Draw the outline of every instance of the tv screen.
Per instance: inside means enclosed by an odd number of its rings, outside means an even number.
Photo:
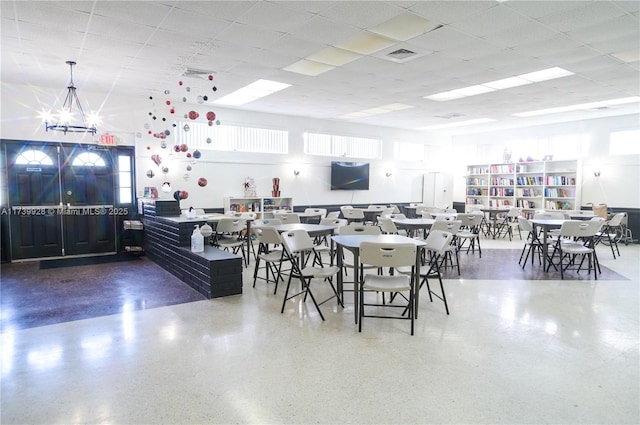
[[[369,190],[369,163],[341,162],[331,162],[331,190]]]

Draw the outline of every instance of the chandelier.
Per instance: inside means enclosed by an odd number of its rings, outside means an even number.
[[[87,132],[95,135],[97,131],[95,123],[97,117],[89,117],[92,119],[87,121],[76,91],[73,81],[73,67],[77,63],[73,61],[66,61],[70,68],[70,81],[67,87],[67,94],[61,111],[57,118],[59,120],[54,124],[49,124],[48,120],[45,121],[46,131],[61,131],[65,134],[69,132],[76,133],[82,133]],[[76,111],[74,113],[74,106]]]

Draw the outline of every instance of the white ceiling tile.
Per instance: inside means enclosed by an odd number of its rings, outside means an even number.
[[[640,44],[640,25],[636,19],[628,15],[626,15],[585,27],[565,33],[569,38],[580,40],[584,43],[591,44],[602,42],[608,40],[628,36],[636,39]]]
[[[466,19],[470,16],[493,7],[497,4],[493,1],[480,1],[469,0],[465,1],[418,1],[408,9],[416,13],[425,18],[443,24],[447,24]]]
[[[238,17],[237,22],[256,27],[282,32],[287,32],[295,28],[300,28],[306,26],[306,23],[315,15],[298,9],[287,7],[287,2],[257,2],[255,5]]]
[[[365,29],[379,24],[389,19],[401,14],[404,10],[398,6],[391,4],[394,2],[371,1],[363,2],[345,1],[341,2],[339,1],[334,3],[333,7],[326,9],[319,14],[334,21],[349,25],[356,28]]]
[[[482,38],[499,45],[507,47],[513,47],[525,43],[529,43],[547,39],[556,32],[549,29],[550,28],[535,21],[531,20],[487,35]]]
[[[126,7],[122,7],[121,2],[107,1],[95,1],[94,15],[106,18],[113,18],[139,25],[149,26],[154,28],[171,12],[172,7],[167,4],[152,2],[129,2]],[[74,2],[55,2],[56,4],[67,3],[87,4],[90,2],[84,2],[76,1]]]
[[[591,26],[622,16],[625,12],[618,8],[614,7],[607,1],[592,1],[578,8],[568,10],[540,18],[540,22],[550,26],[560,32],[567,32]]]
[[[559,1],[545,1],[535,0],[533,1],[525,0],[523,1],[515,1],[505,2],[504,5],[522,14],[531,18],[539,18],[551,15],[556,15],[562,13],[567,13],[568,10],[579,8],[591,2],[593,0],[579,1],[581,0]]]
[[[449,25],[452,27],[466,33],[481,37],[520,25],[524,25],[529,19],[500,4],[497,4],[493,7],[489,8],[463,19],[456,20]]]
[[[238,23],[234,23],[216,37],[217,40],[233,44],[253,47],[258,48],[268,48],[279,40],[284,34],[281,32],[260,28]]]
[[[305,27],[297,28],[288,31],[288,33],[300,39],[324,44],[325,45],[331,45],[353,36],[361,32],[355,27],[342,25],[329,19],[319,16],[317,16],[307,22]]]

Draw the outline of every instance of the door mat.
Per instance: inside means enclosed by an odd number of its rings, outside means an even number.
[[[140,259],[140,256],[136,254],[126,253],[118,253],[120,254],[102,256],[80,257],[49,260],[41,260],[39,266],[40,270],[60,268],[103,264],[127,261],[135,261]]]

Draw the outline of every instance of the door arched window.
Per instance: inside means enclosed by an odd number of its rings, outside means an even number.
[[[95,153],[91,152],[84,152],[77,155],[72,162],[72,166],[89,166],[102,167],[106,166],[104,159],[99,155]]]
[[[34,150],[32,149],[23,151],[15,160],[15,164],[20,165],[54,165],[53,160],[45,153],[39,150]]]

